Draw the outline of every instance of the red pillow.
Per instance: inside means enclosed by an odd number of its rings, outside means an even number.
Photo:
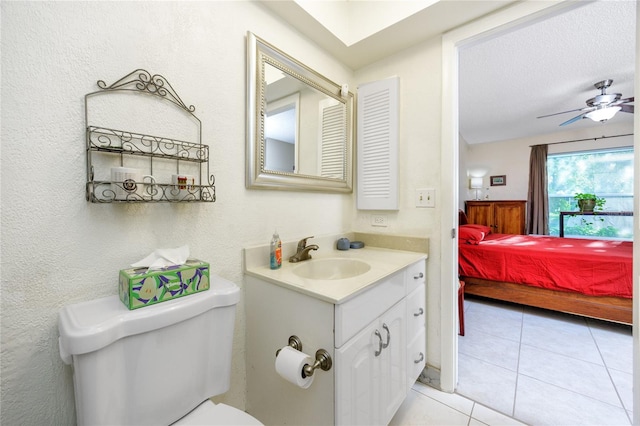
[[[477,224],[466,224],[465,226],[468,228],[474,228],[486,233],[487,236],[490,232],[491,234],[491,229],[489,226]]]
[[[491,231],[491,230],[488,226],[473,224],[468,224],[459,226],[459,243],[462,243],[478,245]]]

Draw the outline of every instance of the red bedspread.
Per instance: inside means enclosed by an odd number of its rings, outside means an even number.
[[[489,234],[477,245],[460,242],[459,247],[459,274],[463,276],[530,285],[556,290],[571,291],[598,296],[632,297],[632,242],[519,235]]]

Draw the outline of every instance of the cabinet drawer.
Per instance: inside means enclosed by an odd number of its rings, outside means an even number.
[[[407,355],[407,373],[408,387],[411,387],[420,375],[426,363],[426,334],[424,326],[418,333],[408,346]]]
[[[336,306],[335,311],[335,347],[339,348],[359,331],[376,318],[382,314],[405,296],[404,271],[400,271],[376,284],[370,289],[354,298],[342,304]]]
[[[411,265],[407,267],[405,271],[406,275],[407,293],[410,293],[416,288],[420,285],[426,283],[426,261],[422,260]]]
[[[408,341],[411,341],[419,330],[425,327],[426,317],[426,313],[425,286],[423,285],[414,290],[407,298],[407,337]]]

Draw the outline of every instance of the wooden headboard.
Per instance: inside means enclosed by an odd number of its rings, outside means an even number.
[[[464,211],[460,209],[459,212],[459,226],[462,225],[468,224],[467,216],[466,215]]]

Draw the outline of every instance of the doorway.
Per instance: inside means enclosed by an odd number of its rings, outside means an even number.
[[[443,112],[442,131],[442,170],[441,183],[443,188],[456,188],[449,194],[443,191],[443,208],[441,214],[441,254],[440,265],[442,273],[441,294],[442,313],[441,318],[441,386],[444,391],[453,392],[457,384],[458,359],[456,310],[457,290],[453,284],[457,281],[457,247],[455,235],[451,231],[456,229],[457,218],[459,178],[458,125],[458,66],[457,61],[459,49],[481,40],[554,15],[579,6],[565,2],[549,6],[540,2],[526,2],[446,34],[443,38],[443,86],[442,107]],[[638,346],[638,334],[634,329],[633,344],[636,363],[639,357]],[[638,184],[634,189],[635,194],[634,210],[638,216]],[[638,302],[634,299],[634,323],[637,323]],[[640,395],[636,393],[634,402],[636,407],[640,407]],[[639,377],[637,373],[634,377],[635,388],[640,388]],[[639,294],[638,278],[634,279],[634,291]],[[640,171],[638,155],[635,155],[635,169]],[[634,147],[640,146],[640,138],[636,135],[634,141]],[[638,73],[636,72],[636,92],[639,92]],[[637,268],[638,253],[634,253],[634,262]],[[640,423],[640,413],[636,413],[636,423]],[[635,127],[638,128],[639,118],[635,116]],[[639,228],[635,218],[635,229]],[[640,234],[635,230],[636,239]],[[635,370],[639,371],[637,364]]]

